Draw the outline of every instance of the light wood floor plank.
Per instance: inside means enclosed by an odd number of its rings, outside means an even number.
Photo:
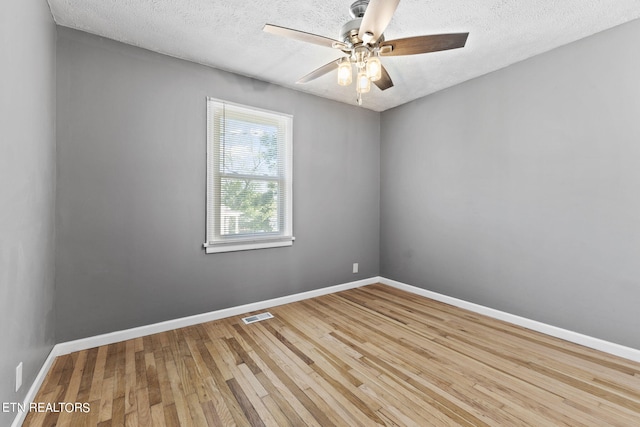
[[[55,360],[34,401],[44,403],[69,402],[90,403],[91,412],[32,412],[26,417],[25,426],[314,426],[521,426],[640,426],[640,364],[390,287],[377,284],[271,308],[274,318],[246,326],[240,319],[252,313],[170,331],[61,356]]]

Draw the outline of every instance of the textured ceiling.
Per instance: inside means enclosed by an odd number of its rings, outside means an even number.
[[[300,77],[340,56],[339,51],[284,38],[262,32],[264,24],[269,23],[338,39],[341,26],[350,19],[349,6],[353,0],[296,1],[286,0],[226,1],[214,0],[49,0],[53,16],[58,24],[92,33],[133,45],[347,103],[355,104],[355,89],[353,85],[345,88],[337,85],[335,71],[304,85],[294,84]],[[382,111],[492,71],[609,28],[640,17],[640,0],[401,0],[394,16],[385,33],[386,40],[420,35],[456,32],[470,32],[466,48],[421,55],[383,58],[383,62],[396,85],[383,93],[375,87],[364,98],[363,107],[378,111]]]

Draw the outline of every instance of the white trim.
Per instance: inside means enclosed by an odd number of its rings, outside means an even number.
[[[213,97],[207,96],[206,99],[210,101],[224,104],[248,111],[249,113],[254,112],[259,112],[264,114],[273,116],[277,118],[282,116],[292,118],[294,117],[293,114],[284,113],[279,111],[271,110],[263,108],[255,107],[250,105],[233,102]]]
[[[295,238],[291,237],[283,241],[263,241],[265,242],[254,241],[250,243],[243,243],[239,241],[234,244],[205,244],[205,249],[207,254],[212,253],[216,253],[249,250],[292,246]]]
[[[588,347],[637,362],[640,362],[640,350],[607,341],[533,320],[487,307],[455,298],[386,278],[380,277],[380,283],[402,290],[439,301],[477,313],[514,324],[561,339]]]
[[[56,357],[78,351],[179,328],[273,307],[289,303],[377,283],[381,283],[392,287],[494,318],[575,343],[634,361],[640,362],[640,350],[585,335],[466,301],[379,276],[375,276],[370,278],[262,301],[172,320],[67,342],[55,344],[24,399],[24,404],[28,406],[34,399]],[[11,427],[18,427],[23,423],[27,413],[18,412]]]
[[[24,406],[28,408],[42,385],[55,359],[60,354],[57,354],[56,349],[57,345],[55,345],[50,352],[33,382],[23,401]],[[22,412],[18,411],[11,426],[12,427],[20,427],[24,422],[29,411]]]
[[[640,350],[607,341],[530,319],[438,293],[379,276],[370,278],[262,301],[167,321],[58,344],[51,350],[56,356],[157,333],[242,314],[341,291],[377,283],[383,284],[497,319],[501,320],[568,341],[638,362],[640,362]]]
[[[207,97],[206,102],[207,106],[206,177],[206,227],[204,248],[206,254],[292,246],[293,236],[293,115],[267,110]],[[278,199],[278,222],[283,218],[282,229],[272,233],[256,233],[247,238],[235,234],[222,236],[221,222],[220,180],[224,177],[231,177],[243,179],[265,180],[281,182]],[[229,108],[229,114],[245,114],[261,122],[267,120],[279,128],[278,147],[278,175],[265,177],[261,175],[222,173],[219,166],[220,134],[224,135],[225,117]],[[217,118],[222,118],[223,130],[217,122]]]
[[[345,283],[295,294],[200,314],[129,329],[57,344],[53,347],[23,401],[26,407],[33,401],[56,357],[75,352],[161,332],[211,321],[290,303],[380,282],[381,278],[376,276],[371,278]],[[27,413],[18,412],[11,427],[20,427],[25,420]]]
[[[157,323],[109,333],[62,343],[56,345],[57,355],[62,355],[91,348],[167,331],[255,311],[328,294],[380,282],[378,277],[360,280],[276,298],[238,306],[186,317],[165,321]]]

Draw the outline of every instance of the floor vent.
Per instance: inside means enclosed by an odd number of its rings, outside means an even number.
[[[273,318],[274,317],[271,313],[267,312],[263,313],[243,318],[244,319],[242,319],[245,324],[249,324],[264,320]]]

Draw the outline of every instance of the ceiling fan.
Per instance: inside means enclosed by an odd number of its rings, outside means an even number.
[[[395,56],[420,54],[464,47],[469,33],[460,33],[427,35],[391,40],[385,40],[383,33],[391,20],[400,0],[356,0],[350,7],[350,14],[353,19],[342,26],[340,33],[341,41],[314,34],[270,24],[266,24],[263,29],[266,32],[322,46],[333,48],[341,51],[343,56],[313,71],[300,79],[296,83],[307,83],[336,69],[338,70],[338,85],[347,86],[352,83],[353,69],[356,69],[356,89],[358,105],[362,105],[362,94],[369,92],[372,82],[382,91],[394,86],[390,76],[380,61],[380,56]]]

